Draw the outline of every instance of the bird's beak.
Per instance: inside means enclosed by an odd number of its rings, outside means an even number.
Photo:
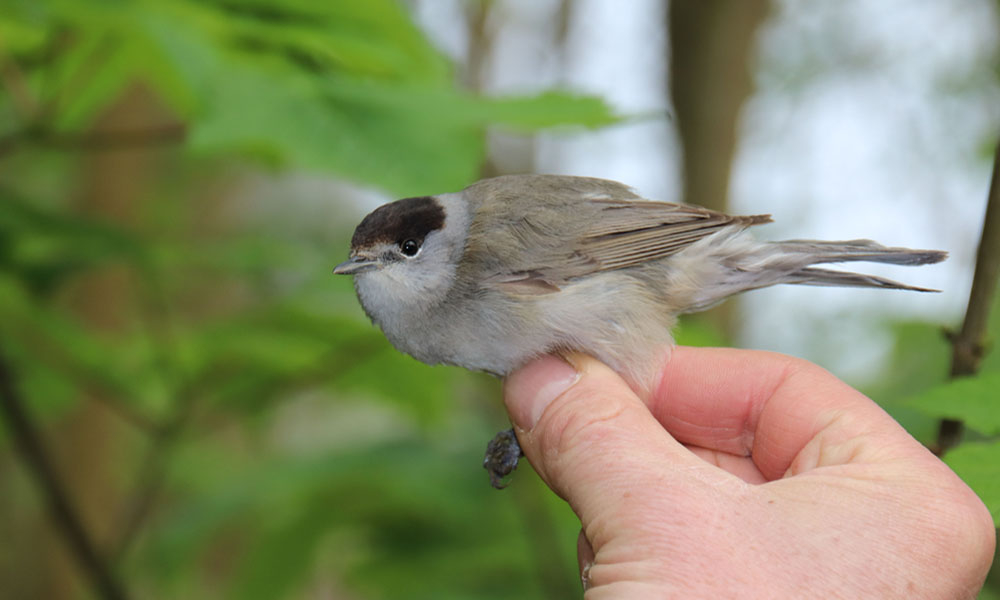
[[[338,274],[351,275],[371,271],[377,269],[379,264],[376,260],[361,256],[356,256],[336,266],[333,271],[334,274]]]

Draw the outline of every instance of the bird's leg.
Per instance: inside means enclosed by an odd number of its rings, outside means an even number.
[[[516,469],[523,454],[513,428],[498,433],[488,444],[484,460],[482,465],[489,473],[491,485],[496,489],[503,489],[507,485],[501,480]]]

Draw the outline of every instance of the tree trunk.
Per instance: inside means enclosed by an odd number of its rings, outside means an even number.
[[[678,132],[682,143],[684,201],[720,211],[727,211],[731,165],[736,147],[738,119],[742,105],[753,90],[752,54],[756,31],[768,13],[769,3],[765,0],[672,0],[668,14],[671,58],[670,85]],[[734,304],[731,300],[705,315],[727,339],[732,339],[736,331]]]

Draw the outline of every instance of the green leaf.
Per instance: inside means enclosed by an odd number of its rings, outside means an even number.
[[[1000,433],[1000,396],[996,390],[1000,390],[1000,373],[995,372],[969,377],[962,377],[934,387],[904,403],[908,407],[937,418],[946,418],[962,421],[970,428],[987,435],[994,435]]]
[[[3,40],[6,51],[15,54],[23,52],[36,52],[45,44],[45,30],[41,23],[32,18],[28,0],[8,0],[0,5],[0,40]]]
[[[52,125],[54,129],[68,131],[85,129],[101,111],[108,107],[121,96],[128,86],[137,80],[136,75],[138,68],[136,58],[145,55],[143,48],[135,38],[116,39],[106,34],[91,37],[72,53],[71,58],[77,64],[67,68],[65,86],[59,98],[62,109],[55,113]]]
[[[482,101],[482,118],[484,122],[490,122],[508,126],[519,131],[529,131],[556,126],[577,125],[588,127],[599,127],[613,124],[621,121],[621,117],[615,115],[603,101],[597,98],[564,92],[550,91],[531,97],[488,99]]]
[[[560,125],[582,124],[596,126],[614,122],[615,118],[603,101],[552,92],[534,98],[480,99],[444,87],[392,85],[342,77],[331,77],[322,82],[272,71],[234,67],[207,107],[206,116],[192,131],[191,144],[197,151],[236,151],[274,164],[291,165],[309,170],[331,172],[353,180],[374,182],[384,189],[400,195],[458,190],[476,178],[484,153],[484,138],[487,125],[502,124],[522,131]]]
[[[877,381],[865,387],[864,392],[881,404],[899,403],[947,381],[950,350],[939,324],[920,322],[899,322],[892,325],[892,333],[895,341],[890,362]]]
[[[988,507],[996,525],[1000,526],[1000,442],[966,442],[945,455],[945,461],[979,496]]]
[[[451,82],[451,69],[447,62],[413,23],[402,3],[392,0],[369,0],[365,2],[319,2],[292,0],[278,4],[270,0],[241,0],[233,2],[218,3],[226,25],[225,35],[248,52],[266,52],[284,55],[293,62],[311,68],[330,68],[354,74],[407,81],[434,81],[445,84]]]

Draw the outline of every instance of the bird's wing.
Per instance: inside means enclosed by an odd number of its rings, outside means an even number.
[[[669,256],[725,227],[734,225],[745,227],[771,221],[769,215],[733,216],[695,206],[671,203],[597,198],[581,201],[579,213],[588,217],[583,227],[558,240],[524,239],[520,245],[524,250],[521,260],[514,261],[518,266],[485,278],[484,283],[496,285],[512,292],[538,294],[556,291],[566,281],[604,271],[632,267]],[[532,223],[538,216],[526,215],[520,224],[514,223],[515,229],[531,232],[552,231],[555,223]],[[536,237],[530,234],[519,236],[525,238]],[[536,253],[530,249],[542,249]]]
[[[734,225],[745,227],[771,221],[769,215],[743,216],[732,216],[700,207],[673,203],[593,200],[592,203],[599,206],[598,218],[589,224],[580,239],[574,253],[590,263],[594,272],[631,267],[671,255],[725,227]]]

